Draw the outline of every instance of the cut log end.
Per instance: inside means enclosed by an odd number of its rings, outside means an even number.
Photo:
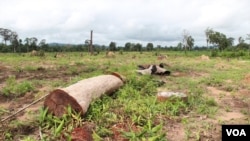
[[[74,98],[64,91],[60,89],[55,89],[57,90],[52,91],[46,98],[44,102],[44,106],[48,108],[48,112],[51,113],[56,116],[60,117],[64,114],[67,113],[67,106],[71,106],[71,108],[78,112],[82,114],[86,113],[85,112]]]
[[[101,97],[102,95],[107,94],[107,95],[111,94],[121,87],[124,83],[122,78],[118,73],[114,73],[111,75],[103,75],[94,77],[87,79],[82,80],[65,88],[57,89],[51,92],[46,98],[44,102],[44,106],[48,108],[48,111],[56,116],[62,116],[63,114],[67,114],[67,107],[69,106],[78,113],[82,115],[86,113],[91,102],[97,98]]]

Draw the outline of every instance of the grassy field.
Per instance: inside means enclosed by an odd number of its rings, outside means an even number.
[[[161,55],[165,55],[167,57],[160,60],[156,58],[159,53],[153,52],[145,52],[141,53],[135,52],[116,52],[114,57],[106,57],[104,52],[92,57],[86,53],[81,53],[73,52],[71,53],[63,53],[55,59],[55,53],[46,53],[44,57],[30,56],[30,54],[0,54],[0,118],[3,119],[26,105],[47,94],[58,87],[65,87],[75,83],[80,80],[87,78],[112,72],[117,72],[126,77],[126,84],[111,96],[104,96],[92,102],[87,113],[82,117],[70,108],[68,108],[68,114],[60,118],[51,115],[43,107],[43,100],[31,106],[10,119],[5,121],[0,124],[0,140],[44,141],[57,140],[70,140],[76,136],[85,136],[85,138],[96,140],[136,140],[159,141],[163,140],[176,141],[199,141],[212,140],[216,141],[221,140],[221,124],[250,124],[250,60],[238,58],[202,57],[202,55],[210,56],[210,52],[189,52],[185,55],[184,52],[160,52]],[[136,73],[137,65],[146,64],[159,64],[162,63],[168,64],[164,68],[172,72],[170,76],[159,76],[139,75]],[[184,101],[180,99],[170,100],[164,102],[158,101],[156,96],[159,91],[181,92],[188,96],[188,100]],[[79,131],[77,135],[71,132],[77,128]]]

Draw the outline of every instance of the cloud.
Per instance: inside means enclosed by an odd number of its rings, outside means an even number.
[[[2,0],[0,8],[0,27],[7,28],[17,32],[20,38],[35,37],[39,39],[45,39],[49,42],[76,43],[83,43],[90,35],[90,30],[94,30],[94,43],[99,44],[104,44],[108,45],[111,41],[115,41],[119,45],[123,45],[127,42],[137,42],[145,44],[149,42],[165,46],[176,45],[182,40],[182,33],[184,29],[190,32],[190,34],[195,40],[195,45],[205,45],[205,35],[204,31],[208,27],[225,34],[229,37],[237,38],[249,34],[250,25],[249,20],[250,19],[249,10],[250,1],[246,0],[212,0],[208,1],[194,0],[187,1],[183,0],[177,0],[173,1],[167,0],[118,0],[67,0],[21,0]]]

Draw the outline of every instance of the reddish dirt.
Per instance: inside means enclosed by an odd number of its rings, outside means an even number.
[[[250,115],[250,103],[249,105],[250,99],[249,94],[250,94],[248,90],[239,90],[238,92],[234,93],[224,91],[214,87],[207,87],[208,91],[210,97],[213,97],[216,101],[219,107],[221,107],[217,113],[215,117],[215,119],[216,119],[222,122],[226,122],[229,123],[233,121],[231,120],[238,121],[235,123],[244,122],[246,123],[247,121],[247,117],[249,117]]]
[[[201,141],[205,140],[216,141],[221,139],[220,135],[221,133],[221,123],[234,124],[247,123],[247,117],[250,118],[250,90],[246,88],[241,88],[236,92],[228,92],[219,87],[207,87],[206,97],[214,98],[218,105],[219,109],[217,113],[214,117],[200,116],[192,116],[188,117],[189,121],[189,125],[184,125],[181,121],[183,117],[180,117],[179,121],[173,120],[169,120],[164,127],[166,131],[166,138],[171,141],[181,141],[187,139],[186,130],[190,131],[192,135],[189,139],[194,140],[199,137]],[[9,75],[16,76],[17,81],[22,80],[29,80],[36,79],[52,81],[55,80],[60,80],[69,81],[72,76],[76,75],[82,71],[88,71],[83,67],[79,67],[74,73],[66,73],[66,70],[70,68],[70,66],[62,66],[54,69],[53,66],[47,66],[45,65],[37,68],[37,70],[27,71],[19,70],[21,71],[15,71],[7,66],[0,65],[0,90],[4,85]],[[1,108],[7,111],[0,115],[1,120],[2,119],[13,113],[41,96],[37,93],[47,93],[49,88],[42,86],[37,86],[37,91],[24,94],[24,96],[15,98],[5,97],[0,94],[0,108]],[[118,123],[111,127],[113,134],[112,140],[116,140],[127,141],[122,135],[122,130],[127,132],[131,130],[135,131],[140,131],[140,129],[135,125],[128,126],[128,123]],[[20,121],[28,121],[32,118],[29,113],[33,112],[38,114],[39,109],[43,104],[42,100],[36,104],[28,108],[11,119],[16,119]],[[91,130],[84,128],[76,128],[72,133],[72,139],[82,141],[86,137],[91,140],[90,134],[92,133]],[[29,125],[27,126],[23,126],[18,128],[10,129],[10,132],[17,134],[24,135],[39,134],[36,128]],[[208,74],[204,72],[175,72],[172,76],[179,77],[201,77],[208,76]],[[3,129],[8,129],[9,120],[1,125],[0,134],[0,140],[3,140]],[[218,63],[215,67],[217,69],[229,69],[232,67],[230,66]],[[250,74],[246,74],[241,82],[248,84],[250,83]],[[232,80],[227,80],[226,83],[232,83]]]
[[[72,131],[71,136],[71,140],[74,141],[93,141],[92,135],[92,131],[87,128],[82,127],[80,128],[76,128]]]
[[[120,123],[114,124],[111,128],[111,129],[113,133],[113,135],[112,140],[127,141],[129,140],[127,139],[123,136],[122,132],[128,132],[132,131],[135,132],[139,132],[141,129],[136,126],[137,125],[131,124],[131,122],[126,122],[128,123]]]
[[[248,75],[245,75],[243,82],[248,83],[249,85],[250,81],[250,74],[246,74]]]
[[[183,125],[181,124],[183,123],[175,122],[169,122],[167,126],[165,126],[167,129],[167,135],[166,135],[168,140],[171,141],[184,141],[186,136],[185,135],[185,130]]]

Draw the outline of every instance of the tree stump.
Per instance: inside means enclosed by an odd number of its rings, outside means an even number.
[[[47,107],[49,112],[57,116],[62,116],[65,112],[66,114],[66,107],[69,106],[77,112],[81,113],[81,115],[84,115],[87,111],[90,104],[93,100],[100,97],[104,94],[108,94],[108,95],[119,89],[124,83],[123,79],[120,75],[116,73],[113,73],[109,75],[102,75],[82,80],[65,88],[60,88],[56,89],[49,94],[46,98],[44,102],[44,106]]]

